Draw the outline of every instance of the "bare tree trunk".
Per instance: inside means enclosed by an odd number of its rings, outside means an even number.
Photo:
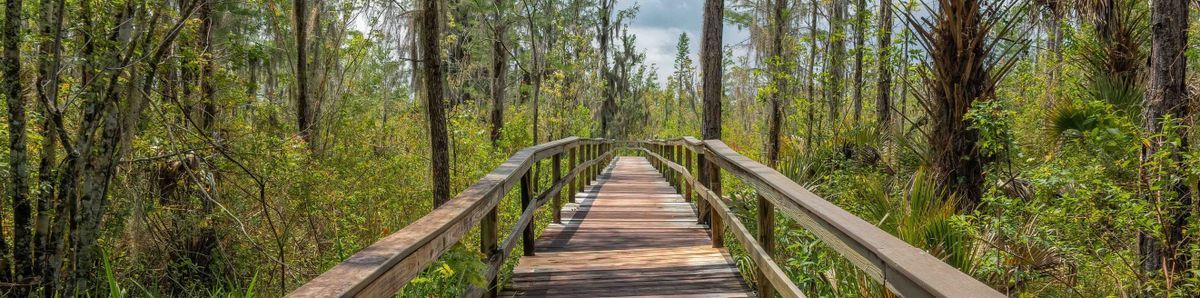
[[[1161,179],[1175,179],[1167,177],[1155,177],[1154,172],[1171,171],[1165,174],[1174,177],[1185,176],[1184,154],[1190,149],[1189,142],[1190,133],[1187,125],[1173,125],[1174,129],[1165,131],[1164,118],[1183,119],[1192,116],[1186,86],[1186,60],[1189,1],[1183,0],[1158,0],[1151,3],[1151,46],[1149,74],[1149,85],[1146,91],[1143,114],[1144,128],[1147,136],[1155,136],[1142,150],[1143,179],[1152,184]],[[1181,179],[1161,185],[1162,189],[1145,194],[1152,205],[1163,204],[1166,211],[1161,218],[1161,233],[1140,232],[1139,243],[1142,270],[1151,275],[1164,274],[1170,288],[1172,279],[1182,279],[1190,264],[1187,241],[1183,232],[1192,209],[1191,187]],[[1166,160],[1152,160],[1154,156],[1164,149],[1172,150]],[[1156,166],[1150,163],[1174,164],[1170,166],[1160,165]],[[1179,143],[1172,145],[1173,138],[1177,138]],[[1163,239],[1155,238],[1155,234],[1161,234]],[[1169,136],[1156,136],[1163,133]]]
[[[817,28],[816,24],[819,6],[817,0],[810,1],[810,17],[809,26],[810,40],[809,57],[807,69],[807,86],[806,95],[808,104],[807,113],[805,153],[811,153],[813,144],[814,134],[816,98],[815,89],[815,67],[817,56],[817,49],[819,49],[817,42]]]
[[[826,86],[828,97],[828,104],[831,126],[836,128],[841,118],[840,114],[843,97],[843,84],[845,69],[846,43],[845,36],[845,30],[847,3],[848,0],[833,0],[832,5],[832,15],[829,20],[830,30],[829,41],[830,39],[830,54],[827,58],[829,65],[828,75],[829,75],[829,85]]]
[[[502,136],[503,125],[504,101],[508,64],[506,52],[504,45],[506,27],[502,23],[501,11],[499,8],[494,18],[495,26],[494,38],[492,44],[492,83],[491,90],[492,94],[491,127],[490,139],[494,148],[498,143]],[[495,5],[499,6],[503,4],[503,0],[496,0]]]
[[[57,137],[51,115],[57,109],[61,50],[65,0],[42,0],[41,33],[42,40],[38,46],[39,56],[38,60],[39,70],[36,86],[40,100],[40,105],[45,116],[42,122],[42,146],[38,174],[37,212],[35,223],[36,245],[34,249],[36,274],[44,280],[51,276],[49,269],[49,260],[54,248],[50,246],[50,207],[54,204],[53,199],[55,194],[54,179],[54,171],[57,164]]]
[[[723,85],[723,28],[724,0],[706,0],[704,14],[701,59],[703,75],[702,89],[703,95],[703,113],[702,136],[704,140],[720,140],[722,133],[722,107]],[[714,163],[705,163],[706,168],[700,172],[700,180],[709,182],[708,186],[716,193],[720,193],[720,180],[718,169]]]
[[[787,90],[787,76],[784,62],[784,48],[783,44],[786,22],[784,18],[787,6],[787,0],[775,0],[773,22],[772,42],[771,47],[774,70],[772,76],[775,89],[770,98],[770,111],[768,119],[768,140],[766,152],[768,166],[774,167],[778,164],[780,146],[781,130],[783,118],[782,96]]]
[[[438,17],[441,12],[443,4],[441,0],[421,0],[421,44],[422,52],[426,54],[423,60],[423,72],[427,102],[426,107],[428,118],[431,149],[431,164],[433,195],[433,203],[435,207],[440,206],[450,199],[449,182],[449,156],[443,87],[445,79],[439,53],[441,52],[440,43],[440,31]]]
[[[601,55],[601,74],[605,81],[604,97],[601,108],[601,136],[609,137],[609,127],[611,123],[615,107],[616,85],[608,60],[612,33],[611,22],[612,12],[615,0],[600,0],[601,4],[600,11],[601,25],[598,29],[598,36]]]
[[[3,74],[3,87],[8,109],[9,151],[9,169],[11,173],[12,202],[14,219],[12,258],[16,273],[15,279],[9,276],[10,265],[0,261],[0,281],[11,282],[18,282],[32,274],[31,255],[32,234],[30,229],[31,209],[29,198],[29,166],[27,148],[26,121],[26,103],[20,78],[21,67],[20,62],[20,39],[22,23],[22,0],[5,0],[5,17],[3,27],[3,53],[0,62]],[[6,259],[8,248],[4,235],[0,232],[0,259]]]
[[[307,142],[310,148],[315,148],[315,144],[312,144],[312,121],[312,107],[310,106],[308,85],[309,85],[308,75],[307,34],[307,11],[306,0],[294,0],[294,15],[296,28],[294,28],[296,40],[296,80],[297,90],[296,97],[298,133],[301,138]]]
[[[866,4],[866,0],[857,0],[857,6],[855,28],[855,46],[854,85],[853,99],[854,109],[854,123],[859,124],[861,119],[863,100],[863,58],[866,51],[865,46],[865,32],[868,25],[866,17],[867,13]]]
[[[880,0],[879,14],[878,53],[878,63],[876,104],[877,118],[877,123],[882,127],[888,127],[891,123],[891,110],[892,102],[891,93],[892,89],[891,66],[891,55],[890,47],[892,35],[892,28],[893,24],[892,19],[891,0]]]

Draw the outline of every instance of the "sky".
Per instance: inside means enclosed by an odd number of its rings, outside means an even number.
[[[703,21],[704,0],[618,0],[616,5],[619,10],[636,6],[640,8],[637,15],[629,24],[630,33],[636,36],[636,48],[646,53],[646,63],[656,66],[659,82],[665,84],[667,78],[673,71],[674,60],[678,38],[681,33],[686,33],[691,41],[689,50],[695,67],[699,70],[699,54]],[[723,44],[728,45],[743,43],[749,38],[749,32],[726,24],[723,35]]]

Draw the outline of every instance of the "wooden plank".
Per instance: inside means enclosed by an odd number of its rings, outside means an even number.
[[[758,269],[757,273],[775,289],[779,289],[778,294],[784,297],[805,297],[799,289],[773,259],[772,255],[752,236],[741,221],[731,211],[720,195],[700,183],[698,179],[692,176],[688,170],[682,166],[668,161],[663,161],[667,168],[678,173],[683,176],[687,184],[691,184],[702,201],[708,202],[709,208],[713,214],[712,221],[722,220],[726,221],[735,238],[746,250]],[[662,160],[662,157],[651,153],[652,157]]]
[[[885,232],[829,202],[822,199],[775,170],[739,154],[718,140],[708,140],[703,143],[707,159],[744,181],[772,203],[787,216],[794,219],[828,245],[876,280],[885,285],[893,292],[905,297],[1003,297],[1002,294],[923,251]]]
[[[511,283],[500,296],[552,296],[575,297],[649,296],[680,295],[722,297],[749,297],[753,295],[742,280],[731,258],[721,250],[710,247],[710,240],[703,226],[696,224],[691,208],[661,175],[655,172],[646,159],[633,157],[619,157],[608,171],[597,180],[592,195],[581,195],[577,206],[568,206],[563,215],[563,224],[552,224],[539,236],[537,256],[522,258],[514,273]]]
[[[345,297],[359,295],[385,296],[394,294],[419,272],[433,262],[461,238],[496,206],[500,200],[514,185],[520,174],[526,172],[537,160],[562,152],[569,146],[582,140],[572,137],[522,149],[502,164],[442,206],[400,230],[359,251],[342,263],[332,268],[289,294],[292,297]]]

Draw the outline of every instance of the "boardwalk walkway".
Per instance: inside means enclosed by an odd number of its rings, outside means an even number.
[[[667,296],[746,297],[753,296],[727,252],[713,247],[705,226],[699,225],[691,205],[670,187],[664,178],[643,157],[620,157],[598,179],[595,185],[578,195],[578,204],[569,204],[563,211],[563,224],[551,224],[537,240],[536,256],[521,258],[510,283],[500,296],[559,296],[582,297],[613,296]]]

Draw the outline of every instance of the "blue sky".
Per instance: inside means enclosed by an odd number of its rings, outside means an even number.
[[[623,9],[635,6],[640,7],[639,12],[629,25],[630,33],[637,36],[636,47],[646,53],[646,63],[656,65],[658,69],[658,76],[660,83],[665,83],[666,79],[673,70],[673,65],[677,40],[680,33],[687,33],[691,41],[690,51],[693,61],[699,61],[698,57],[703,21],[704,0],[617,0],[617,9]],[[746,30],[739,30],[736,26],[726,25],[723,36],[723,43],[727,45],[742,43],[750,36]],[[745,51],[735,51],[741,54]]]

